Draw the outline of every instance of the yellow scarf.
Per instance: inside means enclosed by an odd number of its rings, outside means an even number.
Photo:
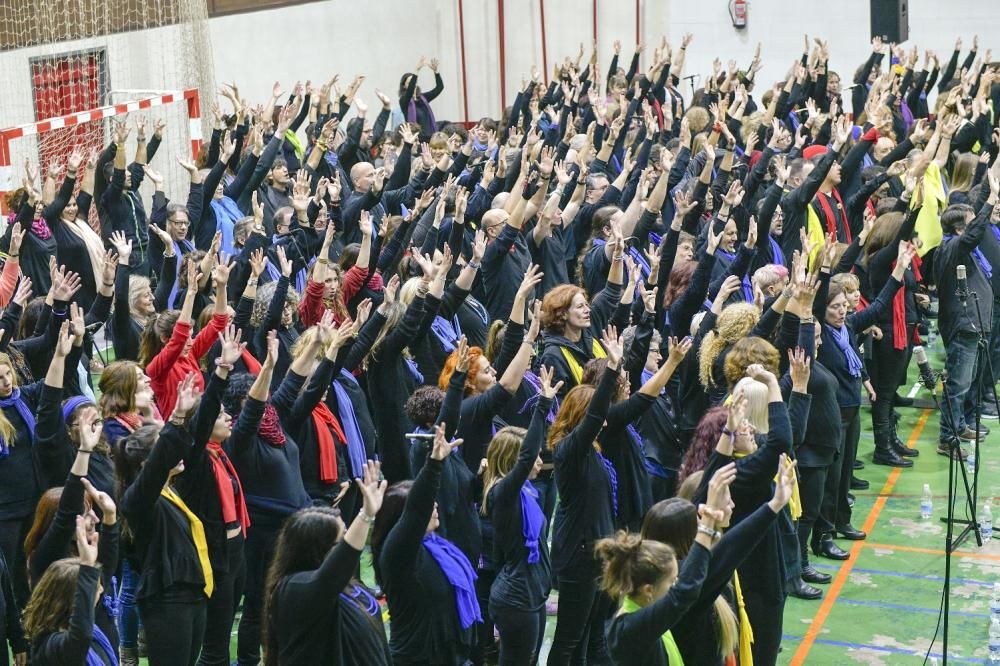
[[[303,145],[301,141],[293,130],[290,129],[286,131],[284,138],[292,147],[297,158],[301,161],[305,153]]]
[[[733,577],[734,589],[738,606],[739,622],[739,640],[738,649],[740,666],[753,666],[753,657],[751,647],[754,641],[753,632],[745,606],[745,602],[742,593],[740,581],[738,573],[734,571]]]
[[[809,256],[809,266],[811,270],[815,270],[820,260],[821,254],[825,245],[825,227],[821,222],[814,208],[811,203],[806,205],[807,219],[807,236],[810,243],[814,245],[814,249]]]
[[[565,347],[559,347],[569,367],[571,373],[577,385],[582,382],[583,372],[583,368],[576,359],[572,351]],[[596,338],[592,338],[592,348],[593,358],[606,358],[607,354]]]
[[[207,597],[211,597],[214,590],[214,576],[208,553],[208,546],[202,521],[191,511],[181,497],[168,487],[164,487],[161,491],[161,496],[176,506],[189,520],[193,540],[197,551],[205,582],[204,590]]]
[[[915,230],[921,242],[921,246],[917,252],[922,257],[928,252],[942,243],[943,233],[940,221],[940,215],[947,204],[947,198],[938,165],[932,161],[927,167],[923,180],[923,202],[915,226]],[[916,199],[911,199],[911,210]]]
[[[683,666],[683,658],[674,638],[669,630],[660,636],[668,659],[669,666]],[[623,601],[622,608],[625,613],[631,613],[641,609],[630,597],[626,597]]]

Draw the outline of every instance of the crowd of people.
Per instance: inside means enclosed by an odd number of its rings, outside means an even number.
[[[153,666],[237,664],[536,664],[548,615],[557,617],[547,664],[775,664],[780,647],[786,596],[817,599],[830,579],[809,558],[848,559],[843,542],[867,537],[852,524],[853,489],[861,488],[862,396],[870,400],[875,464],[908,467],[917,453],[896,434],[896,410],[914,344],[936,326],[947,350],[948,403],[942,411],[939,453],[956,457],[988,431],[972,415],[992,418],[994,376],[975,366],[979,330],[989,330],[992,370],[1000,369],[1000,269],[997,107],[1000,73],[974,46],[961,64],[961,40],[942,68],[936,55],[874,41],[848,88],[830,67],[827,42],[809,41],[782,81],[756,82],[761,52],[744,68],[716,61],[693,97],[681,93],[688,36],[620,62],[620,44],[607,70],[581,51],[556,66],[548,83],[534,70],[509,109],[468,126],[438,121],[431,104],[444,85],[434,59],[401,77],[397,104],[381,91],[374,121],[360,94],[364,80],[301,85],[252,107],[233,84],[223,87],[212,136],[195,161],[179,160],[191,178],[187,201],[169,201],[154,159],[166,126],[147,117],[115,122],[107,149],[28,168],[1,245],[7,257],[0,278],[0,624],[16,665],[137,665],[141,649]],[[978,299],[953,299],[959,264]],[[361,582],[362,560],[370,557],[375,581]],[[238,610],[238,654],[229,652]]]

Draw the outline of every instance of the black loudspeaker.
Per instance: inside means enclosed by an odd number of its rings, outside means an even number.
[[[908,0],[870,0],[871,26],[871,38],[878,36],[886,43],[900,44],[908,40]]]

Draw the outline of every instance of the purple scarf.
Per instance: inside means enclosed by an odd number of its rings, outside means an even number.
[[[852,377],[861,377],[862,363],[857,352],[851,344],[848,329],[844,326],[837,328],[829,325],[825,325],[837,346],[844,355],[847,362],[849,371]]]
[[[773,263],[782,265],[785,263],[783,253],[780,244],[768,233],[768,240],[772,253]]]
[[[417,364],[413,359],[404,357],[403,359],[409,372],[419,386],[424,384],[424,376],[419,370]]]
[[[525,402],[518,413],[524,414],[533,409],[537,404],[541,396],[540,391],[541,387],[540,378],[534,372],[527,370],[524,375],[523,380],[532,387],[533,393]],[[546,417],[548,423],[554,423],[559,407],[559,402],[558,398],[553,398],[553,403]]]
[[[600,461],[603,465],[610,481],[613,507],[615,516],[618,516],[618,499],[617,494],[618,486],[617,473],[612,462],[606,458],[603,454],[595,450],[595,453]]]
[[[34,415],[30,408],[21,397],[21,392],[19,388],[15,388],[7,399],[0,399],[0,408],[5,409],[13,406],[25,423],[30,433],[32,440],[34,439],[36,423]],[[0,438],[0,460],[9,456],[9,443]]]
[[[457,343],[460,339],[462,334],[460,324],[457,316],[453,317],[451,321],[439,315],[432,322],[431,329],[440,343],[443,350],[449,354],[455,351]]]
[[[992,276],[992,266],[979,247],[978,246],[970,253],[988,281]],[[944,235],[943,240],[950,240],[956,237],[955,235]],[[994,234],[997,233],[995,225],[991,225],[994,230]]]
[[[86,659],[86,666],[104,666],[106,662],[114,666],[118,666],[119,662],[118,658],[117,651],[111,644],[108,638],[95,622],[93,626],[93,634],[92,639],[96,641],[102,651],[106,654],[107,659],[103,660],[97,653],[94,648],[89,648]]]
[[[407,107],[406,117],[407,122],[418,123],[417,110],[417,99],[426,111],[432,132],[436,131],[437,127],[436,119],[428,101],[425,96],[422,94],[416,97],[412,97]]]
[[[432,532],[423,538],[423,545],[436,562],[455,591],[456,609],[462,628],[467,630],[474,622],[483,622],[474,583],[478,578],[465,554],[452,543]]]
[[[48,240],[52,235],[51,229],[45,220],[41,218],[31,221],[31,233],[42,240]]]
[[[521,488],[520,493],[522,524],[522,533],[525,539],[525,546],[528,551],[528,564],[538,563],[540,558],[539,540],[545,520],[544,514],[537,500],[538,493],[532,486],[530,482],[526,482]]]
[[[359,427],[353,403],[347,391],[335,378],[332,383],[337,402],[337,411],[346,440],[347,451],[353,477],[360,478],[363,474],[367,456],[363,437]],[[342,377],[358,385],[356,378],[346,370],[342,369],[340,373]]]

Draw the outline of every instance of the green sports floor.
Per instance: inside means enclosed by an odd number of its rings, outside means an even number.
[[[815,558],[817,567],[834,577],[832,585],[823,586],[825,598],[816,602],[789,598],[785,608],[783,650],[777,663],[784,665],[834,666],[854,664],[885,666],[921,664],[935,634],[944,578],[945,524],[939,519],[947,513],[948,458],[937,455],[938,411],[916,407],[900,409],[899,437],[922,452],[912,468],[898,471],[871,464],[873,441],[867,407],[862,410],[863,429],[858,454],[867,467],[856,474],[870,482],[869,491],[855,491],[854,526],[869,533],[866,542],[838,541],[852,556],[844,563]],[[949,663],[989,663],[987,645],[990,601],[993,583],[1000,581],[1000,539],[979,548],[970,534],[953,557],[950,624]],[[986,439],[980,457],[978,510],[988,498],[1000,497],[1000,423],[985,422],[994,431]],[[924,483],[930,485],[933,495],[933,519],[921,520],[920,503]],[[556,620],[550,616],[542,655],[547,654]],[[941,662],[942,648],[940,632],[930,654]],[[934,368],[944,365],[939,343],[931,359]],[[372,582],[368,557],[364,557],[363,579]],[[956,505],[956,515],[965,517],[964,497]],[[235,659],[236,637],[234,628],[231,656]],[[913,372],[902,392],[914,384]],[[921,389],[917,399],[930,397]]]

